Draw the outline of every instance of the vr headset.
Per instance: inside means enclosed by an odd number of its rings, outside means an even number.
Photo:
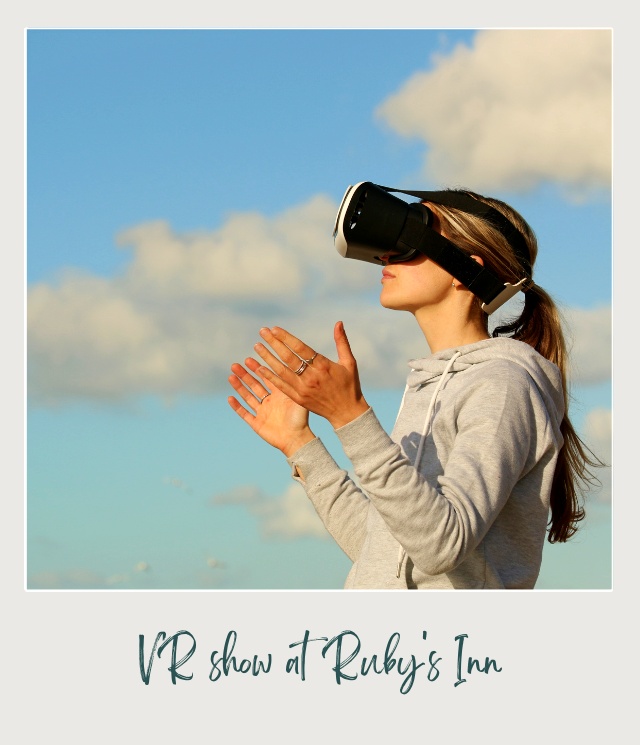
[[[405,191],[377,185],[370,182],[360,182],[346,191],[336,217],[333,236],[336,249],[342,256],[378,264],[405,262],[423,254],[443,268],[482,300],[482,309],[489,315],[520,291],[526,291],[532,284],[528,250],[523,236],[508,219],[497,210],[465,193],[445,191]],[[427,201],[459,209],[488,221],[503,234],[511,246],[522,267],[523,278],[515,284],[504,283],[489,269],[482,266],[453,243],[433,229],[433,213],[422,202],[408,203],[389,192],[403,193]]]

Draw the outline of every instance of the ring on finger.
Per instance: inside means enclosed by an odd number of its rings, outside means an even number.
[[[310,364],[306,361],[301,359],[301,363],[300,366],[297,370],[293,371],[297,376],[301,375],[308,366]]]
[[[302,361],[306,363],[307,365],[311,365],[316,357],[317,357],[318,352],[316,350],[310,359],[303,359]]]
[[[258,398],[258,403],[260,404],[272,393],[268,392],[265,395],[260,398]]]

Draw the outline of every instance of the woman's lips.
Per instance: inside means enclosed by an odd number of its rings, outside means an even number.
[[[382,277],[381,281],[384,281],[385,279],[389,279],[396,278],[394,277],[396,276],[386,269],[384,269],[382,273]]]

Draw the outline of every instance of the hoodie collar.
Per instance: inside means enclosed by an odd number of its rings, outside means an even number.
[[[509,338],[499,337],[482,340],[470,344],[439,351],[425,358],[410,360],[408,364],[411,369],[407,381],[408,388],[415,389],[428,383],[443,374],[453,356],[459,353],[450,368],[450,372],[455,373],[461,372],[477,364],[495,359],[506,359],[518,364],[526,370],[540,389],[553,399],[555,404],[563,408],[562,378],[558,367],[542,356],[526,343]]]

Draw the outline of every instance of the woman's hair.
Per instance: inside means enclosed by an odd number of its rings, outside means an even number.
[[[562,377],[565,412],[560,429],[565,442],[559,452],[553,480],[550,499],[551,514],[548,539],[550,543],[565,542],[577,531],[579,522],[585,518],[584,495],[590,486],[599,483],[590,469],[604,465],[581,440],[572,426],[568,415],[567,352],[560,314],[553,300],[542,288],[534,284],[524,293],[524,305],[520,315],[496,327],[492,333],[493,337],[506,336],[527,343],[543,356],[558,366]],[[429,207],[439,216],[444,235],[455,244],[472,255],[479,255],[488,267],[502,280],[514,283],[523,277],[524,271],[508,241],[500,231],[486,220],[455,208],[429,203]],[[538,249],[534,232],[521,215],[504,202],[479,195],[467,190],[461,191],[501,212],[523,234],[529,253],[529,260],[532,268],[536,260]],[[488,328],[488,317],[482,310],[482,316]]]

